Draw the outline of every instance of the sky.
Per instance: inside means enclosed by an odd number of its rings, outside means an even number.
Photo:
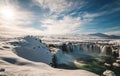
[[[120,35],[120,0],[0,0],[0,36],[13,36],[29,34],[37,35],[44,34],[66,34],[70,33],[81,34],[100,33],[119,35]]]

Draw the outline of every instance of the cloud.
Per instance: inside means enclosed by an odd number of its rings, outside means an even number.
[[[60,20],[54,19],[46,19],[42,21],[41,20],[42,26],[43,27],[47,28],[43,31],[45,31],[45,33],[50,34],[59,34],[72,33],[76,30],[75,29],[81,26],[83,26],[81,25],[85,22],[81,20],[80,17],[74,18],[73,18],[69,16],[64,16],[64,18]]]
[[[16,19],[7,21],[1,18],[0,19],[0,29],[4,29],[2,30],[1,31],[1,35],[19,35],[24,34],[22,35],[29,34],[39,34],[43,33],[50,34],[58,34],[71,33],[75,32],[76,28],[77,28],[83,25],[85,22],[83,19],[82,21],[80,17],[75,17],[75,18],[71,16],[65,14],[65,12],[68,12],[74,9],[75,7],[76,9],[78,5],[80,5],[79,8],[83,7],[84,6],[84,2],[83,1],[79,2],[75,1],[74,3],[72,0],[71,1],[63,0],[30,0],[32,1],[29,5],[28,7],[23,8],[23,7],[19,1],[20,0],[7,0],[3,1],[3,0],[1,1],[3,5],[1,5],[1,7],[6,6],[6,5],[3,4],[6,4],[7,2],[7,6],[14,10],[15,12],[15,18]],[[39,12],[42,11],[44,12],[36,15],[35,10],[34,11],[30,10],[30,9],[35,6],[38,6],[41,10],[37,11]],[[36,23],[36,20],[40,21],[38,25],[34,24],[35,21]],[[58,19],[56,18],[60,17],[62,16],[64,18]],[[40,28],[42,29],[35,28],[36,26]],[[43,10],[48,10],[49,11],[46,11]],[[40,17],[42,14],[42,18]],[[28,9],[29,7],[29,10],[25,10]],[[86,18],[85,20],[87,20]]]
[[[49,9],[48,13],[44,15],[44,18],[40,20],[41,26],[42,28],[43,26],[44,30],[43,32],[49,34],[59,34],[72,33],[76,32],[76,29],[82,26],[86,23],[88,23],[93,19],[89,18],[89,19],[87,18],[83,20],[82,21],[81,17],[77,16],[79,17],[73,17],[70,15],[75,14],[79,13],[77,12],[72,13],[74,12],[71,13],[73,14],[66,14],[67,11],[67,13],[75,9],[79,9],[85,6],[86,2],[85,2],[81,0],[77,1],[78,0],[73,1],[71,0],[67,1],[69,0],[33,0],[34,4],[38,6],[43,9]],[[59,18],[61,19],[58,19]]]
[[[19,35],[24,34],[22,35],[29,34],[39,34],[43,33],[50,34],[58,34],[73,33],[77,33],[81,32],[83,33],[92,31],[90,30],[87,30],[87,31],[84,29],[91,26],[87,26],[91,23],[96,26],[98,26],[94,24],[95,22],[96,24],[98,19],[98,22],[102,20],[99,19],[99,17],[103,16],[104,18],[104,15],[109,15],[119,11],[120,9],[118,8],[113,9],[112,12],[109,8],[107,11],[108,6],[102,6],[105,8],[100,8],[102,9],[98,12],[94,12],[94,11],[90,13],[87,9],[83,7],[87,7],[90,5],[86,5],[91,1],[77,0],[28,0],[28,3],[20,0],[0,0],[0,9],[7,6],[8,7],[14,10],[15,16],[15,18],[10,20],[5,20],[5,19],[1,17],[1,13],[0,16],[0,35]],[[105,9],[107,10],[102,10]],[[94,31],[93,29],[91,30]],[[94,30],[97,31],[99,30]],[[103,20],[105,19],[101,19]],[[81,31],[85,31],[83,32]]]
[[[3,36],[15,37],[16,36],[29,35],[27,34],[32,35],[39,35],[41,32],[40,31],[33,28],[26,28],[18,26],[11,27],[7,26],[0,26],[0,35]],[[34,32],[33,33],[33,31],[34,31]]]
[[[15,4],[10,5],[12,4],[5,5],[6,3],[12,3],[10,2],[9,1],[9,0],[8,1],[8,2],[5,1],[7,0],[3,1],[1,0],[2,4],[2,6],[0,6],[0,11],[1,9],[0,14],[0,36],[4,36],[8,37],[17,36],[31,34],[36,35],[37,33],[37,35],[43,32],[34,28],[28,26],[31,24],[35,21],[36,18],[34,17],[36,17],[33,12],[27,10],[23,10],[23,7],[22,9],[18,2],[14,2],[16,3],[12,2]],[[5,7],[10,7],[8,8],[14,10],[14,19],[8,19],[6,20],[2,14],[1,11],[2,13],[2,9]],[[10,13],[8,12],[7,12],[8,14]]]
[[[105,32],[106,34],[115,35],[119,35],[120,37],[120,29],[119,31],[120,26],[118,24],[117,26],[106,28],[107,32]]]
[[[111,35],[119,35],[120,37],[120,30],[115,30],[113,31],[105,32],[106,34]]]
[[[104,5],[97,9],[98,12],[94,12],[90,13],[88,12],[84,12],[84,18],[93,18],[97,17],[106,16],[107,14],[107,16],[111,15],[115,15],[116,12],[120,12],[120,7],[119,9],[120,3],[119,4],[120,1],[118,0],[111,2]]]
[[[71,7],[72,3],[73,2],[68,2],[65,0],[33,0],[34,3],[39,6],[43,8],[44,9],[48,9],[52,12],[53,12],[57,13],[55,12],[59,13],[62,12],[66,10],[70,7]]]
[[[77,8],[78,9],[82,8],[83,7],[87,4],[87,2],[82,0],[73,0],[75,1],[71,0],[33,0],[33,4],[38,6],[43,9],[49,9],[49,13],[51,14],[55,13],[53,14],[59,14],[63,13],[68,12]]]

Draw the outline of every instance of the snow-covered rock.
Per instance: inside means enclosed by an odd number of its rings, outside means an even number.
[[[113,66],[118,67],[120,67],[120,64],[115,62],[114,61]]]
[[[31,36],[27,36],[23,38],[21,38],[17,41],[15,41],[11,42],[13,41],[9,42],[14,46],[15,46],[13,49],[14,53],[15,53],[21,57],[22,57],[29,60],[37,62],[41,62],[49,64],[52,62],[52,55],[49,50],[49,49],[45,44],[41,43],[41,40],[35,37]]]
[[[110,70],[107,70],[103,72],[103,76],[116,76],[114,72]]]
[[[120,60],[116,60],[117,63],[120,63]]]

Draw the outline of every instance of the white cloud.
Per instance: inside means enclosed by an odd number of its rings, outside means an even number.
[[[80,17],[74,18],[73,18],[69,16],[63,16],[65,17],[61,20],[53,19],[46,19],[40,22],[44,25],[41,26],[47,28],[43,31],[45,31],[45,33],[50,34],[59,34],[72,33],[76,30],[75,29],[81,26],[83,26],[81,25],[85,22],[83,21],[81,21]]]
[[[3,35],[9,36],[12,35],[12,36],[29,34],[39,34],[43,33],[50,34],[60,34],[71,33],[75,32],[75,29],[83,25],[84,23],[87,23],[87,21],[85,22],[85,21],[80,19],[80,17],[78,17],[74,18],[70,16],[66,16],[63,12],[65,12],[70,10],[75,7],[71,5],[73,5],[73,1],[69,1],[69,2],[66,0],[31,0],[35,3],[31,5],[33,6],[36,5],[40,7],[40,8],[44,8],[41,11],[45,9],[49,9],[50,11],[46,13],[45,11],[45,15],[43,12],[43,18],[38,18],[36,14],[31,11],[27,10],[23,10],[20,5],[18,1],[16,0],[15,1],[13,0],[9,1],[11,0],[6,0],[4,1],[2,0],[2,3],[3,5],[0,5],[0,7],[3,7],[5,2],[6,3],[8,4],[7,6],[11,8],[12,10],[13,8],[15,12],[15,16],[14,20],[9,20],[7,21],[1,18],[0,19],[0,34]],[[45,28],[44,31],[38,30],[34,28],[33,29],[34,25],[32,25],[32,27],[28,26],[34,23],[35,20],[40,20],[40,22],[42,25],[40,26]],[[80,4],[79,8],[83,6],[84,4],[83,2],[81,2],[77,4]],[[57,20],[57,16],[58,18],[59,16],[63,16],[63,19],[59,20]],[[84,19],[86,20],[88,19]]]
[[[84,18],[93,18],[102,16],[106,15],[110,15],[120,11],[120,8],[119,7],[111,7],[112,8],[112,12],[111,9],[107,9],[110,8],[110,6],[113,6],[114,3],[111,4],[105,4],[107,5],[103,6],[99,9],[100,11],[101,12],[89,13],[85,12],[84,14]]]
[[[13,26],[15,27],[11,26],[10,28],[10,24],[9,26],[0,26],[0,36],[7,37],[13,37],[27,35],[38,35],[42,33],[41,31],[40,33],[40,31],[33,28],[28,28],[17,26]]]
[[[68,2],[65,0],[33,0],[34,3],[41,7],[45,9],[47,8],[52,12],[54,12],[57,13],[55,12],[60,13],[67,10],[71,7],[72,3],[73,2]]]
[[[18,0],[0,0],[3,4],[4,5],[0,5],[0,7],[6,6],[4,4],[4,2],[8,3],[8,6],[13,9],[14,9],[15,13],[15,17],[14,20],[8,20],[8,21],[1,18],[1,15],[0,18],[0,34],[3,35],[19,35],[24,34],[22,35],[29,34],[39,34],[43,33],[50,34],[62,34],[69,33],[80,32],[81,29],[83,30],[84,28],[78,28],[90,22],[91,20],[92,22],[94,18],[97,17],[108,14],[116,12],[117,11],[119,11],[119,8],[114,9],[114,12],[110,11],[112,12],[108,13],[109,11],[110,10],[104,11],[102,11],[98,13],[89,13],[80,14],[80,16],[80,17],[76,17],[72,17],[70,16],[75,15],[79,13],[75,11],[70,14],[66,15],[66,11],[69,11],[73,9],[78,9],[77,3],[78,3],[79,7],[79,10],[82,7],[86,6],[84,2],[81,0],[79,2],[75,2],[71,0],[69,2],[66,0],[32,0],[33,2],[33,4],[31,4],[31,7],[35,5],[40,6],[38,7],[42,10],[37,10],[37,15],[35,15],[35,10],[32,11],[23,9],[19,4]],[[36,25],[33,25],[36,20],[40,21],[40,27],[44,27],[44,29],[43,31],[36,29],[35,28]],[[46,9],[47,9],[47,13],[46,11],[42,13],[41,12],[39,16],[39,11],[42,11]],[[63,19],[56,19],[59,17],[63,17]],[[38,18],[41,16],[42,14],[42,18]],[[82,17],[83,17],[82,21],[81,18],[79,18]],[[109,33],[113,33],[113,32],[107,32]],[[83,11],[79,11],[81,12],[83,13]],[[119,32],[115,32],[114,33],[118,33]],[[31,25],[32,27],[28,26]],[[26,9],[28,8],[27,6]],[[39,27],[38,24],[37,26]]]
[[[69,12],[75,9],[81,9],[81,8],[86,6],[88,3],[87,1],[79,0],[31,0],[33,1],[33,5],[36,5],[43,9],[46,9],[50,11],[48,12],[50,15],[53,14],[57,14],[58,15],[66,13],[64,12]]]
[[[95,19],[93,18],[97,17],[107,14],[107,12],[105,11],[100,11],[102,12],[93,13],[89,13],[85,12],[83,16],[85,19]]]
[[[105,29],[109,31],[103,32],[110,35],[119,35],[120,37],[120,29],[119,31],[120,26],[118,25],[111,27]]]
[[[109,35],[119,35],[120,37],[120,30],[115,30],[113,31],[112,31],[104,32]]]
[[[16,4],[12,4],[14,5],[9,5],[5,6],[5,5],[0,6],[0,11],[1,9],[0,14],[0,36],[10,37],[15,36],[25,35],[30,34],[37,35],[35,34],[40,34],[42,31],[35,29],[31,27],[29,27],[30,23],[31,25],[35,19],[36,19],[34,14],[30,11],[27,11],[20,9],[20,6]],[[14,19],[8,19],[6,20],[2,14],[1,12],[3,7],[10,7],[8,8],[14,10]]]

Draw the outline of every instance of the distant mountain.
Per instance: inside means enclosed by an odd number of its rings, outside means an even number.
[[[113,39],[120,39],[120,36],[114,35],[109,35],[101,33],[95,33],[93,34],[88,34],[88,36],[94,36],[102,38]]]
[[[105,34],[101,33],[95,33],[93,34],[87,34],[90,36],[96,36],[100,37],[109,38],[109,36]]]
[[[120,36],[112,35],[110,35],[111,38],[120,39]]]

